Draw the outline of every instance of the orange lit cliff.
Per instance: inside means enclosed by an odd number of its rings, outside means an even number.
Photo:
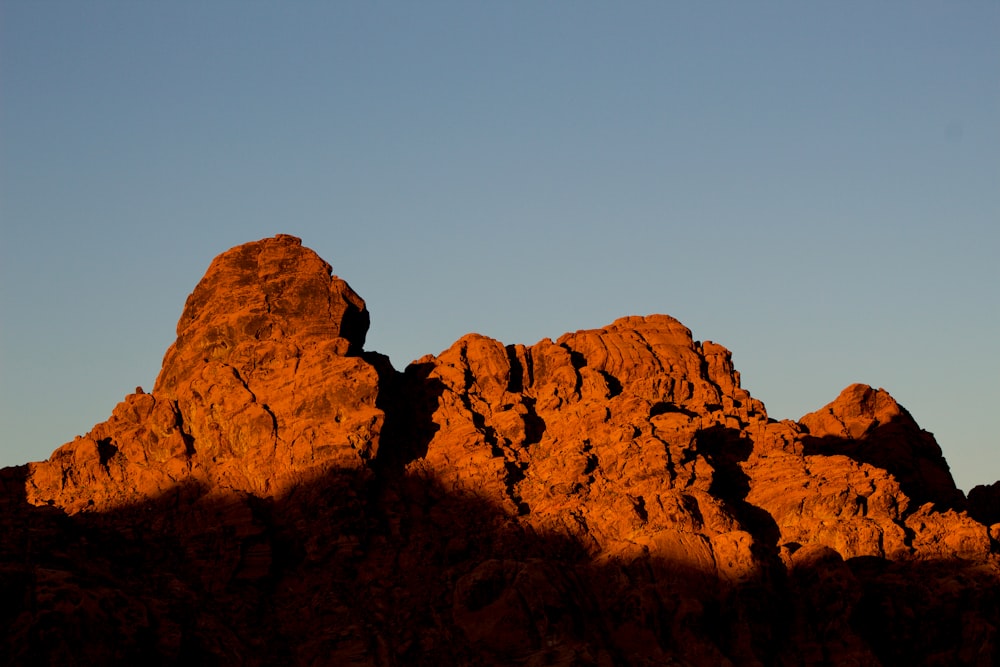
[[[961,494],[936,443],[887,392],[862,385],[848,386],[833,402],[795,422],[769,420],[764,405],[742,389],[728,349],[693,339],[685,325],[665,315],[630,317],[527,347],[472,334],[397,373],[384,356],[364,350],[369,315],[362,299],[298,238],[282,235],[230,249],[215,259],[188,299],[153,392],[128,395],[92,432],[57,449],[47,461],[0,471],[0,654],[11,664],[482,665],[985,665],[1000,664],[1000,484]]]

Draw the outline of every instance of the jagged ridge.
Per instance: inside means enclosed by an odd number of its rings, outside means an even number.
[[[369,321],[365,303],[295,237],[279,235],[220,254],[189,298],[153,391],[127,396],[105,423],[55,451],[48,461],[3,471],[6,540],[0,582],[7,592],[5,648],[16,662],[188,662],[328,664],[982,664],[1000,660],[997,538],[994,491],[983,486],[968,509],[936,442],[886,392],[857,384],[799,422],[769,420],[763,405],[742,389],[728,349],[693,339],[688,329],[668,315],[622,318],[602,329],[581,331],[529,346],[507,345],[475,333],[397,373],[380,354],[362,351]]]

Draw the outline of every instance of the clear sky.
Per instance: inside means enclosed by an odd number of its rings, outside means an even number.
[[[187,296],[215,255],[237,244],[280,233],[299,235],[366,299],[373,318],[367,348],[388,354],[397,368],[426,353],[437,353],[470,330],[525,345],[630,314],[669,313],[704,338],[729,346],[746,387],[778,418],[795,418],[822,406],[855,380],[886,388],[938,439],[962,489],[1000,479],[1000,260],[1000,3],[994,2],[229,2],[54,2],[1,0],[0,5],[0,466],[37,460],[98,422],[137,384],[150,390]]]

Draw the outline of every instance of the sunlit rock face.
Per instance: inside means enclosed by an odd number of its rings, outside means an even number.
[[[233,248],[215,259],[188,299],[177,327],[177,340],[168,350],[152,393],[127,395],[108,421],[95,427],[87,436],[58,449],[48,461],[30,466],[29,500],[36,504],[52,502],[69,511],[99,510],[158,496],[183,483],[197,483],[207,488],[245,492],[267,497],[336,468],[363,469],[377,452],[383,413],[377,406],[379,379],[375,366],[360,357],[369,321],[364,302],[343,280],[331,275],[331,267],[294,237],[283,235]]]
[[[770,420],[763,405],[742,388],[728,349],[693,339],[688,329],[668,315],[632,317],[524,347],[473,334],[397,373],[381,355],[363,350],[369,320],[365,304],[319,257],[293,237],[282,235],[230,249],[215,259],[188,299],[153,392],[128,395],[107,420],[40,463],[0,471],[4,540],[0,545],[0,590],[5,591],[0,652],[18,664],[111,664],[608,665],[1000,664],[1000,572],[995,488],[977,489],[967,508],[936,442],[883,390],[852,384],[833,402],[797,422]]]

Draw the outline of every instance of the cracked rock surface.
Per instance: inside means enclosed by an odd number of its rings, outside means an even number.
[[[524,347],[472,334],[398,372],[380,354],[363,350],[369,315],[362,299],[298,238],[281,235],[234,248],[217,257],[189,297],[152,393],[129,394],[92,432],[57,449],[47,461],[0,470],[0,664],[591,665],[1000,665],[1000,529],[996,485],[961,494],[933,437],[883,390],[852,384],[835,401],[795,422],[770,420],[763,404],[742,388],[728,349],[694,339],[686,326],[666,315],[627,318]]]

